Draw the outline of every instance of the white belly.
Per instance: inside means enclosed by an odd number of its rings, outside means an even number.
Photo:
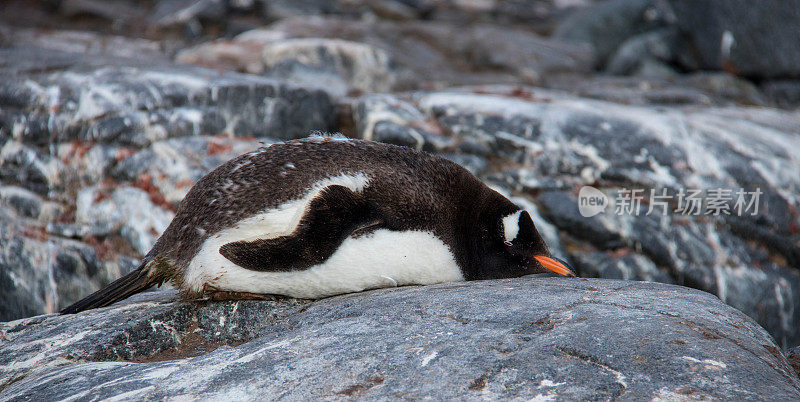
[[[238,266],[223,258],[216,261],[221,265],[217,267],[203,267],[205,282],[221,290],[283,295],[302,298],[316,298],[377,288],[416,284],[429,284],[464,280],[463,276],[446,244],[429,232],[419,231],[398,232],[380,229],[370,235],[357,238],[347,238],[330,258],[323,263],[301,271],[283,272],[266,272],[249,270]]]
[[[362,175],[348,175],[344,174],[323,180],[315,184],[305,197],[287,202],[277,207],[241,221],[231,228],[222,231],[206,239],[197,255],[191,260],[185,273],[184,284],[189,292],[199,293],[207,283],[221,290],[282,295],[303,298],[319,298],[337,294],[356,292],[368,289],[413,284],[427,284],[463,280],[463,276],[448,246],[431,233],[423,231],[411,231],[399,232],[380,229],[367,236],[346,239],[334,253],[323,263],[301,271],[283,272],[265,272],[246,269],[235,264],[219,253],[220,246],[232,242],[275,238],[292,234],[296,229],[310,202],[326,187],[332,185],[342,185],[360,193],[370,180]]]

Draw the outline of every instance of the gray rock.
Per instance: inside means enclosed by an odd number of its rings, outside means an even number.
[[[2,186],[0,189],[0,201],[4,207],[7,207],[18,215],[29,218],[38,218],[42,212],[42,205],[43,201],[40,196],[23,188],[12,186]]]
[[[504,83],[533,83],[544,81],[548,76],[569,73],[588,73],[594,64],[592,51],[588,45],[566,43],[541,37],[526,30],[488,24],[462,24],[442,22],[418,22],[357,21],[333,18],[303,17],[283,20],[262,29],[245,32],[230,42],[223,40],[200,45],[178,54],[178,60],[206,66],[259,73],[268,69],[253,58],[251,53],[271,46],[286,47],[281,42],[296,38],[319,38],[342,39],[384,50],[402,68],[391,83],[393,89],[409,88],[422,85],[437,86],[457,84]],[[409,77],[405,69],[414,74]],[[326,53],[338,53],[326,49]]]
[[[205,19],[218,21],[223,19],[227,13],[227,2],[223,0],[201,0],[197,1],[189,0],[158,0],[149,18],[149,24],[155,27],[162,28],[174,26],[179,26],[184,24],[199,23],[199,19]]]
[[[666,4],[660,0],[612,0],[608,1],[595,2],[587,7],[579,8],[560,23],[552,36],[559,39],[592,44],[595,49],[599,65],[603,67],[620,45],[630,38],[642,33],[667,26],[674,17]]]
[[[596,277],[614,279],[619,279],[668,283],[675,283],[669,273],[659,269],[651,260],[644,256],[639,254],[627,254],[620,257],[612,256],[606,253],[593,252],[595,253],[582,253],[573,255],[577,272],[581,277]]]
[[[770,331],[782,347],[789,347],[799,341],[794,322],[800,321],[796,308],[800,301],[794,294],[800,285],[800,275],[790,266],[782,266],[770,261],[773,257],[745,241],[750,236],[715,227],[714,222],[703,218],[672,216],[621,216],[602,214],[586,219],[579,214],[576,199],[562,192],[548,192],[539,197],[545,216],[561,229],[602,249],[628,252],[635,249],[647,256],[636,261],[619,261],[594,254],[577,253],[572,256],[581,272],[593,276],[657,281],[670,283],[675,282],[717,294],[723,301],[745,312]]]
[[[556,177],[582,184],[591,183],[599,179],[642,185],[647,188],[689,186],[704,188],[733,183],[783,193],[771,208],[771,213],[783,214],[781,205],[796,202],[783,189],[794,189],[800,187],[800,182],[784,173],[799,169],[797,158],[785,151],[788,145],[778,145],[785,141],[796,143],[799,123],[796,113],[764,109],[694,109],[690,110],[639,108],[573,98],[549,91],[535,90],[524,97],[501,93],[477,94],[466,91],[453,91],[421,94],[416,97],[417,105],[460,139],[484,141],[491,152],[499,152],[504,135],[498,139],[495,133],[509,133],[525,141],[515,145],[527,169],[533,169],[538,177]],[[783,233],[790,233],[789,227],[775,220]],[[732,151],[729,140],[741,146]],[[711,153],[724,156],[722,160],[710,157]],[[759,166],[773,166],[769,173]],[[789,222],[796,218],[789,214],[784,216]],[[721,131],[726,134],[725,141],[720,136]]]
[[[134,152],[136,148],[130,145],[117,145],[113,143],[96,143],[92,141],[73,141],[68,143],[54,144],[56,155],[70,173],[78,178],[78,182],[83,185],[96,184],[108,179],[109,174],[116,165]]]
[[[468,154],[442,154],[441,156],[458,164],[470,171],[474,175],[480,177],[484,177],[489,170],[489,165],[486,159],[476,155]]]
[[[584,7],[591,4],[592,0],[515,0],[478,2],[438,1],[423,1],[418,3],[431,3],[431,9],[425,14],[426,18],[464,23],[479,21],[507,25],[524,25],[528,28],[538,33],[549,36],[555,28],[559,21],[576,8]]]
[[[288,39],[267,44],[262,51],[263,62],[266,69],[265,75],[270,76],[280,75],[285,78],[293,78],[304,83],[306,87],[317,87],[327,90],[338,98],[353,92],[359,93],[388,92],[397,85],[397,67],[387,52],[381,49],[361,43],[334,39],[306,38],[304,39]],[[338,87],[324,80],[319,80],[320,73],[327,73],[339,78],[344,85]],[[318,72],[305,80],[302,73],[293,68],[294,64]]]
[[[136,6],[125,1],[115,1],[85,0],[64,0],[58,2],[58,12],[65,17],[75,17],[88,15],[98,17],[106,20],[115,22],[131,20],[139,16],[141,12]]]
[[[626,75],[634,75],[646,77],[660,76],[673,77],[678,74],[667,65],[676,58],[675,51],[679,33],[673,28],[662,28],[637,35],[625,40],[610,57],[605,69],[609,74]],[[658,69],[654,68],[654,64],[661,64],[662,68]]]
[[[42,196],[46,196],[52,193],[62,191],[73,181],[74,177],[71,172],[60,160],[17,141],[0,136],[1,147],[0,148],[0,179],[4,183],[15,184],[34,192]],[[24,122],[10,127],[11,131],[19,135],[25,135],[26,128]],[[0,126],[0,133],[4,130]]]
[[[768,80],[770,81],[763,82],[760,87],[767,97],[771,99],[775,103],[780,106],[786,108],[796,108],[800,107],[800,80]]]
[[[381,94],[360,97],[353,109],[353,116],[356,134],[359,138],[409,147],[430,152],[440,152],[454,144],[451,138],[442,135],[438,126],[426,120],[425,116],[411,104],[394,96]]]
[[[15,216],[21,218],[31,218],[41,223],[45,223],[57,219],[63,211],[63,207],[59,204],[55,202],[45,200],[39,195],[24,188],[13,186],[0,186],[0,205],[5,207],[14,212]]]
[[[378,20],[401,21],[417,20],[430,21],[443,21],[460,24],[479,22],[506,25],[524,25],[540,34],[549,34],[557,21],[570,8],[585,6],[592,0],[528,0],[478,1],[402,0],[306,0],[302,1],[284,0],[263,1],[266,17],[270,20],[278,20],[295,17],[316,16],[335,16],[339,18],[357,20]]]
[[[49,234],[71,239],[87,239],[91,238],[98,239],[113,235],[118,231],[119,227],[112,227],[108,221],[104,219],[90,224],[56,221],[47,223],[44,230]]]
[[[251,30],[239,34],[232,40],[219,40],[203,43],[182,49],[175,55],[175,61],[182,64],[191,64],[205,67],[251,74],[263,74],[266,68],[262,54],[265,46],[273,42],[287,39],[287,35],[282,32],[278,32],[259,30]],[[282,77],[287,80],[292,77]],[[276,74],[282,72],[276,70]]]
[[[369,1],[367,4],[372,12],[377,16],[384,19],[395,20],[412,20],[419,17],[419,8],[413,6],[419,6],[420,3],[425,3],[425,1],[421,2],[417,2],[418,4],[407,4],[401,0],[378,0],[376,1]]]
[[[706,106],[731,106],[752,105],[759,106],[780,105],[779,101],[769,99],[751,81],[722,72],[697,72],[689,74],[679,75],[660,61],[647,59],[633,72],[634,76],[621,76],[599,75],[583,79],[567,76],[549,80],[547,84],[547,88],[570,92],[574,95],[629,105],[656,106],[689,106],[693,105]]]
[[[10,48],[0,50],[0,57],[17,61],[0,69],[0,76],[4,77],[0,90],[0,133],[12,135],[20,141],[44,146],[50,143],[78,140],[140,147],[168,137],[206,134],[210,135],[267,136],[284,139],[308,135],[309,130],[328,130],[333,116],[333,106],[326,92],[289,86],[273,80],[231,73],[224,74],[200,68],[154,63],[146,65],[138,60],[97,56],[89,59],[73,54],[42,50]]]
[[[523,30],[486,24],[474,26],[461,35],[457,34],[448,39],[439,38],[441,45],[463,54],[467,60],[477,69],[509,71],[523,83],[534,84],[546,81],[549,75],[555,75],[567,73],[585,73],[590,72],[596,57],[589,47],[548,38],[542,38]],[[484,83],[503,83],[495,80]]]
[[[159,42],[143,39],[111,35],[103,35],[92,32],[72,30],[48,30],[24,28],[12,28],[0,26],[0,43],[6,46],[33,47],[63,52],[78,53],[88,55],[106,55],[110,56],[147,58],[151,60],[167,61],[168,58]],[[61,3],[62,7],[67,1]]]
[[[676,15],[677,24],[687,36],[685,56],[681,61],[686,69],[709,69],[724,70],[737,75],[756,78],[800,78],[800,67],[797,62],[800,57],[800,49],[795,43],[800,34],[800,3],[777,0],[760,1],[756,3],[744,0],[669,0]]]
[[[152,247],[159,236],[167,227],[174,216],[174,212],[153,204],[150,195],[142,189],[131,187],[121,186],[112,190],[92,186],[81,189],[77,196],[76,207],[76,222],[90,226],[98,226],[109,227],[113,231],[118,231],[134,248],[141,255],[145,255]]]
[[[368,2],[361,1],[335,0],[331,1],[325,0],[308,0],[304,1],[284,0],[271,0],[269,1],[262,1],[264,13],[269,20],[278,20],[300,16],[335,15],[353,18],[361,16],[366,12],[369,12]]]
[[[463,140],[459,145],[459,149],[465,152],[488,156],[497,155],[519,162],[524,163],[527,156],[540,152],[543,148],[535,140],[540,133],[541,121],[520,116],[514,116],[508,119],[499,116],[465,113],[460,113],[454,110],[447,110],[437,119],[447,130],[455,134]]]
[[[739,105],[750,105],[763,106],[768,104],[767,99],[752,82],[727,73],[699,72],[690,75],[684,78],[685,82],[693,87],[715,96],[730,100]]]
[[[625,236],[629,231],[632,219],[628,216],[620,216],[609,214],[600,214],[586,218],[579,213],[577,200],[568,193],[561,191],[546,191],[536,198],[542,205],[545,216],[558,227],[567,230],[579,239],[590,240],[592,244],[601,249],[614,249],[631,246]]]
[[[337,74],[345,79],[350,88],[367,92],[385,92],[394,87],[395,78],[392,72],[394,63],[385,51],[362,43],[333,39],[305,38],[307,39],[290,39],[270,44],[264,47],[262,55],[266,68],[271,69],[281,64],[295,62],[314,68],[324,70],[332,70]]]
[[[351,81],[331,68],[325,68],[311,67],[296,60],[290,60],[279,63],[263,73],[263,76],[295,85],[325,91],[334,99],[338,100],[346,97],[352,95],[356,96],[364,92],[360,89],[356,89],[350,85],[358,85]],[[264,69],[260,65],[259,70]]]
[[[0,321],[7,321],[39,314],[55,312],[133,269],[139,263],[134,259],[109,252],[109,248],[113,247],[111,242],[96,242],[94,247],[82,242],[50,236],[42,230],[34,227],[17,226],[13,219],[0,215],[0,292]]]
[[[218,303],[170,301],[171,293],[159,292],[107,308],[69,316],[48,315],[0,325],[0,399],[85,397],[160,398],[226,399],[258,395],[268,398],[308,399],[329,398],[455,398],[524,399],[555,397],[574,399],[608,398],[673,399],[687,395],[699,398],[790,400],[800,398],[800,380],[767,333],[747,317],[706,293],[670,285],[622,281],[528,277],[517,279],[396,288],[340,296],[309,303],[295,301],[265,302],[246,301]]]

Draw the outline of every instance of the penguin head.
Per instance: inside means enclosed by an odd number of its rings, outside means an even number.
[[[483,220],[484,228],[478,247],[481,255],[477,259],[482,266],[478,268],[475,276],[481,279],[488,279],[520,276],[529,274],[554,272],[566,276],[575,276],[573,270],[563,261],[553,257],[530,216],[527,212],[514,206],[514,210],[510,211],[496,212],[485,215]]]

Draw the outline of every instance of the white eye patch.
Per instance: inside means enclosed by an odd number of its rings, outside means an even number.
[[[506,242],[512,242],[517,236],[519,232],[519,217],[523,210],[519,210],[515,212],[502,218],[502,223]]]

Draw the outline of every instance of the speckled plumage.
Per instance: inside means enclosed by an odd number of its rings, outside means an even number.
[[[431,234],[446,245],[466,280],[517,276],[542,270],[538,264],[529,262],[520,255],[493,249],[502,246],[509,231],[503,228],[502,218],[519,212],[518,207],[496,192],[490,189],[462,167],[443,158],[406,148],[367,141],[313,137],[306,139],[274,144],[237,157],[218,167],[197,182],[181,203],[174,219],[143,260],[137,284],[145,278],[148,285],[169,281],[184,292],[196,296],[200,288],[186,281],[187,271],[202,248],[212,244],[216,253],[246,269],[257,271],[300,271],[329,258],[343,240],[360,236],[368,236],[375,231]],[[206,241],[253,217],[304,197],[313,189],[320,192],[310,199],[291,234],[253,239],[249,238],[217,247],[216,243]],[[524,238],[516,246],[527,253],[550,254],[531,221],[524,212],[519,224],[527,225]],[[363,188],[340,186],[313,187],[323,179],[342,178],[364,178]],[[283,247],[300,261],[294,261],[283,252],[270,254],[272,248]],[[281,265],[258,266],[260,259],[282,261]],[[329,241],[339,243],[327,248],[319,246]],[[329,213],[314,220],[315,214]]]

